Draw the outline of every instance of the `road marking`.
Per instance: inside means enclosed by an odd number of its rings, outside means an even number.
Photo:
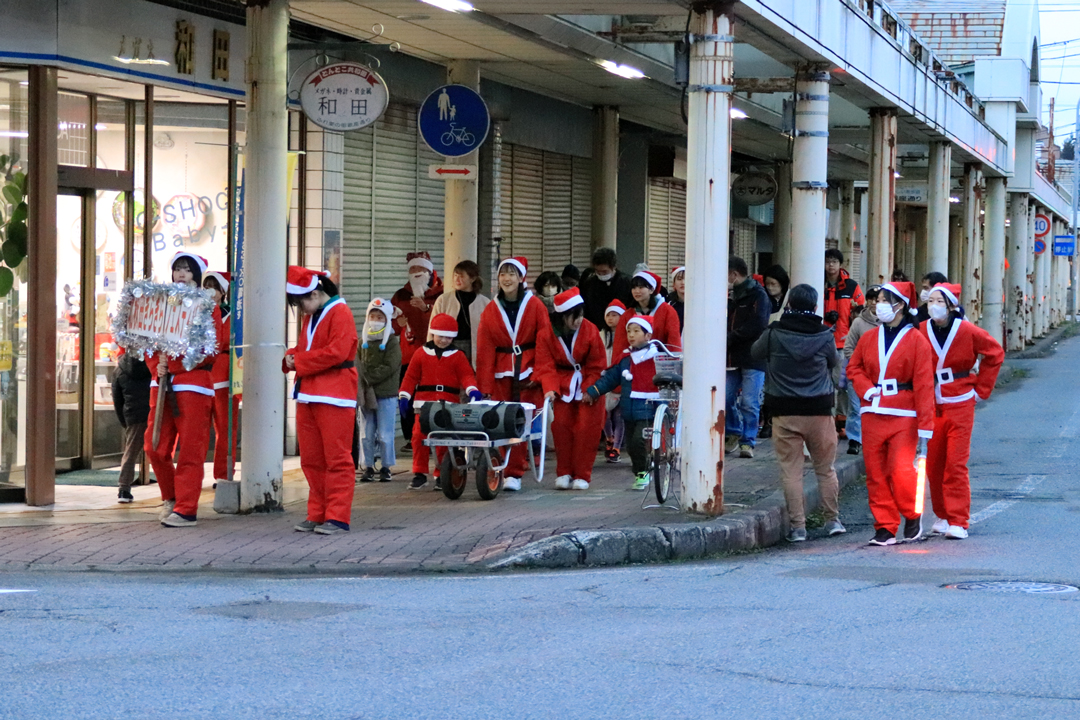
[[[1036,486],[1044,480],[1046,476],[1038,475],[1030,475],[1011,493],[1012,497],[1008,499],[998,501],[971,516],[969,523],[973,525],[986,520],[1000,513],[1016,504],[1021,499],[1032,492]]]
[[[25,593],[29,593],[36,592],[36,590],[26,589],[4,589],[0,588],[0,594]]]

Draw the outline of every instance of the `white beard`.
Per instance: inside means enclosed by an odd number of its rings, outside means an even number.
[[[428,288],[430,281],[430,273],[424,273],[412,274],[409,278],[409,285],[414,297],[423,298]]]

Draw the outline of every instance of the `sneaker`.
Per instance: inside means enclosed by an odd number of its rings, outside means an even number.
[[[521,477],[508,477],[510,476],[504,478],[503,485],[503,490],[513,492],[521,491]]]
[[[374,481],[375,477],[375,471],[374,467],[370,467],[365,468],[362,475],[358,481],[364,483],[369,483]]]
[[[966,539],[968,536],[968,530],[958,525],[949,525],[946,532],[944,534],[947,539]]]
[[[164,527],[176,528],[193,527],[197,525],[197,521],[195,517],[191,516],[192,517],[183,516],[173,511],[172,513],[160,522]]]
[[[873,538],[869,541],[869,545],[884,546],[894,545],[896,542],[895,535],[886,529],[883,528],[878,530]]]
[[[134,498],[132,494],[129,489],[125,489],[121,488],[118,493],[118,502],[122,504],[132,503]]]
[[[792,528],[785,539],[790,543],[795,543],[807,541],[807,532],[805,528]]]
[[[319,524],[313,521],[306,519],[294,526],[294,530],[298,532],[307,533],[312,533]]]
[[[853,440],[849,440],[848,443],[847,454],[852,455],[861,455],[861,442]]]
[[[938,519],[933,523],[931,530],[931,535],[945,535],[950,526],[947,520],[943,519]]]
[[[571,490],[580,491],[589,490],[589,481],[582,479],[574,479],[570,487]]]
[[[559,490],[568,490],[570,487],[572,478],[568,475],[563,475],[557,477],[555,481],[555,488]]]
[[[380,469],[379,474],[379,482],[386,483],[391,482],[392,478],[392,473],[390,468],[385,466]]]
[[[348,527],[334,521],[327,521],[322,524],[314,528],[314,533],[322,535],[332,535],[350,532]]]
[[[620,450],[616,448],[613,448],[605,452],[606,460],[609,463],[616,463],[620,462],[621,457]]]
[[[159,514],[159,518],[162,522],[171,515],[175,506],[175,500],[164,500],[162,508]]]
[[[423,488],[427,483],[427,478],[425,474],[421,473],[416,473],[409,486],[409,490],[418,490]]]
[[[754,450],[753,446],[744,443],[739,446],[739,458],[754,458]]]
[[[434,476],[433,491],[440,492],[442,491],[441,478],[438,476]]]
[[[846,533],[846,529],[838,519],[826,521],[824,528],[828,536],[835,536]]]
[[[650,474],[647,470],[639,473],[635,476],[635,480],[632,486],[632,490],[638,491],[645,490],[648,486],[650,482]]]
[[[902,542],[916,542],[923,539],[921,520],[921,516],[905,519],[904,530]]]
[[[772,437],[772,428],[771,423],[767,423],[760,428],[757,437],[760,439],[768,439]]]
[[[725,437],[725,453],[731,453],[736,451],[739,447],[741,438],[735,435],[730,435]]]

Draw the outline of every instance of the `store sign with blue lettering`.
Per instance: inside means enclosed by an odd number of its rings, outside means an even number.
[[[477,92],[464,85],[447,85],[437,89],[428,96],[421,107],[418,117],[419,130],[424,141],[434,152],[447,157],[460,157],[478,149],[485,142],[490,126],[490,116],[485,102]]]
[[[1053,255],[1058,256],[1071,256],[1075,255],[1075,236],[1071,235],[1058,235],[1054,237],[1053,251]]]

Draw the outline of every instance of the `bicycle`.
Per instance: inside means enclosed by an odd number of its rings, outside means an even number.
[[[659,401],[651,430],[650,478],[659,506],[648,507],[668,507],[676,510],[681,504],[673,488],[676,481],[681,479],[681,410],[682,380],[682,354],[670,351],[664,344],[657,341],[657,345],[664,353],[654,358],[656,373],[653,380],[658,389]],[[676,505],[667,505],[668,499],[674,496]]]
[[[475,142],[475,136],[464,128],[458,128],[456,123],[450,122],[451,129],[443,133],[440,139],[442,145],[447,146],[460,143],[467,147],[471,147]]]

